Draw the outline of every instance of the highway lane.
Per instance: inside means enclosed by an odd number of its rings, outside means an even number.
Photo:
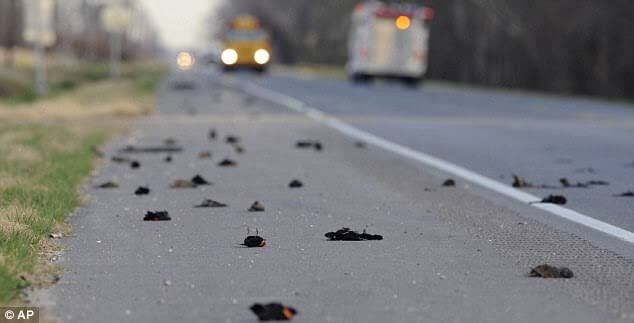
[[[512,183],[511,174],[516,174],[535,184],[559,185],[559,178],[566,177],[572,182],[595,180],[609,181],[610,185],[587,188],[549,189],[526,189],[535,195],[564,194],[569,200],[567,207],[600,220],[634,232],[634,198],[617,198],[612,195],[634,189],[634,167],[629,166],[634,160],[634,105],[623,103],[613,103],[596,100],[566,98],[519,92],[508,92],[441,86],[431,84],[421,89],[409,89],[398,84],[378,83],[367,86],[354,85],[342,80],[291,77],[282,75],[272,75],[257,79],[258,84],[269,89],[289,95],[361,129],[389,140],[446,160],[502,182]]]
[[[118,149],[127,145],[158,145],[170,136],[185,148],[182,153],[174,154],[172,163],[163,162],[164,155],[146,154],[131,155],[143,165],[138,169],[106,161],[90,181],[91,186],[111,179],[120,182],[120,189],[105,190],[88,189],[89,201],[72,217],[73,236],[63,241],[68,248],[59,263],[66,269],[59,284],[48,294],[50,313],[66,322],[256,322],[248,307],[255,302],[279,301],[298,308],[297,322],[613,322],[634,320],[632,271],[634,264],[629,257],[600,248],[577,236],[550,228],[502,205],[483,199],[465,186],[441,187],[446,177],[421,164],[378,149],[356,147],[351,139],[288,109],[244,94],[232,86],[232,78],[206,79],[196,73],[171,75],[160,91],[157,114],[138,121],[129,136],[110,143],[104,150],[108,157],[119,154]],[[323,233],[344,226],[384,235],[383,241],[351,242],[327,242]],[[544,262],[568,266],[576,273],[573,280],[548,280],[526,277],[530,267]],[[213,186],[178,190],[167,188],[176,178],[188,178],[198,173],[213,182]],[[246,227],[257,227],[270,244],[262,249],[247,249],[238,245],[246,235]],[[168,210],[172,216],[171,222],[143,222],[142,217],[147,210]],[[293,148],[297,139],[316,139],[325,143],[323,152]],[[192,206],[209,197],[230,204],[222,209],[197,209]],[[221,139],[228,134],[239,135],[246,152],[240,155]],[[226,156],[239,162],[236,168],[221,168],[215,164]],[[265,212],[251,213],[246,210],[255,199],[265,204]],[[172,83],[189,78],[193,89],[174,90]],[[140,197],[131,193],[140,185],[149,185],[152,194]],[[302,189],[292,190],[286,186],[293,177],[306,183]],[[198,152],[212,150],[212,159],[198,159]],[[220,137],[213,141],[208,138],[208,130],[215,127]]]

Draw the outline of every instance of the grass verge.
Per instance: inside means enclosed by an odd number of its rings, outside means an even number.
[[[91,173],[97,157],[97,148],[113,135],[125,129],[125,122],[129,117],[147,114],[152,110],[155,89],[161,74],[139,73],[136,77],[116,82],[106,81],[91,83],[81,86],[64,94],[46,98],[33,103],[0,103],[0,306],[14,302],[22,289],[27,286],[45,286],[53,282],[57,268],[48,261],[47,257],[60,248],[48,237],[52,233],[69,231],[66,219],[81,202],[79,187],[85,177]]]

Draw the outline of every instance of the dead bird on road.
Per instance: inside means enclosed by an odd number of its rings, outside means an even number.
[[[164,143],[164,144],[169,146],[174,145],[177,143],[177,140],[173,138],[167,138],[163,141]]]
[[[112,162],[121,163],[130,163],[131,161],[130,159],[125,157],[119,156],[112,156],[111,159]]]
[[[112,181],[108,181],[108,182],[103,183],[96,186],[96,188],[106,189],[119,188],[119,184],[116,182]]]
[[[190,180],[178,179],[173,182],[174,183],[170,185],[170,188],[176,188],[174,189],[185,188],[196,188],[197,186],[206,185],[212,185],[214,184],[208,181],[200,175],[196,175]]]
[[[229,144],[236,144],[240,142],[240,138],[236,136],[232,135],[227,135],[225,138],[225,142]]]
[[[192,182],[191,180],[178,179],[174,181],[169,187],[174,189],[189,188],[195,188],[197,185]]]
[[[161,152],[170,153],[179,153],[183,151],[183,148],[175,145],[153,146],[137,146],[129,145],[124,148],[118,151],[121,153],[163,153]]]
[[[164,162],[169,163],[171,163],[173,159],[172,156],[169,155],[164,158]]]
[[[142,220],[147,221],[170,221],[171,219],[168,212],[164,210],[165,211],[148,211]]]
[[[150,193],[150,189],[148,187],[140,186],[135,190],[134,194],[137,195],[146,195]]]
[[[320,141],[308,140],[300,140],[296,142],[296,148],[302,149],[313,148],[318,151],[322,151],[323,147]]]
[[[212,152],[210,151],[203,151],[198,154],[198,158],[201,159],[210,159],[212,156]]]
[[[263,237],[259,236],[259,232],[257,228],[256,229],[256,235],[254,236],[250,235],[249,236],[250,232],[249,228],[247,228],[247,237],[246,237],[241,245],[242,245],[249,248],[258,247],[263,247],[267,245],[267,241]]]
[[[228,205],[224,203],[219,202],[211,199],[205,199],[201,204],[194,206],[197,208],[214,208],[227,207]]]
[[[140,162],[139,162],[135,160],[130,163],[130,167],[133,169],[137,169],[141,167],[141,166]]]
[[[262,205],[259,201],[255,201],[250,207],[248,210],[250,212],[261,212],[265,210],[263,204]]]
[[[634,197],[634,191],[628,191],[618,194],[612,195],[615,197]]]
[[[512,186],[512,187],[519,188],[532,188],[533,186],[533,184],[525,180],[524,178],[514,174],[512,174],[513,179]]]
[[[564,205],[567,203],[567,199],[562,195],[550,195],[540,200],[542,201],[537,201],[529,202],[529,204],[543,203],[547,203],[560,205]]]
[[[215,129],[210,129],[208,135],[209,139],[211,140],[215,140],[217,136],[217,133]]]
[[[361,233],[354,231],[352,231],[348,228],[344,227],[334,232],[327,232],[324,236],[331,241],[354,241],[377,240],[382,240],[383,236],[376,234],[368,234],[365,230]]]
[[[442,184],[442,186],[447,187],[452,187],[456,185],[456,184],[455,180],[451,179],[449,179],[445,180]]]
[[[303,185],[304,184],[300,181],[296,179],[294,179],[288,184],[289,188],[301,188]]]
[[[536,185],[532,183],[527,181],[522,177],[519,176],[515,174],[511,174],[513,178],[512,187],[519,188],[534,188],[549,189],[553,189],[557,187],[542,184],[540,185]]]
[[[237,162],[234,161],[230,159],[226,158],[217,164],[219,165],[217,166],[224,167],[233,167],[237,166]]]
[[[214,184],[208,181],[200,175],[195,175],[191,180],[191,182],[195,184],[196,186],[205,185],[212,185]]]
[[[563,188],[587,188],[591,186],[605,186],[610,184],[606,181],[598,180],[590,180],[586,182],[578,182],[573,184],[569,182],[570,181],[566,178],[564,177],[559,180]]]
[[[272,303],[266,304],[254,303],[249,309],[257,316],[260,321],[287,321],[292,319],[297,313],[295,309],[291,307],[285,306],[279,303]]]
[[[570,278],[575,277],[573,273],[569,268],[563,267],[557,267],[546,264],[542,264],[532,268],[529,274],[530,277],[554,278]]]

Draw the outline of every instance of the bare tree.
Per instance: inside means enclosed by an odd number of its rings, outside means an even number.
[[[22,2],[18,0],[4,0],[0,2],[0,45],[6,50],[6,57],[4,65],[8,67],[14,67],[14,56],[13,52],[15,47],[18,46],[21,41],[22,25]]]

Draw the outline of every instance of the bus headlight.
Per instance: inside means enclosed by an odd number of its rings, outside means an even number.
[[[265,49],[258,49],[254,54],[254,58],[255,62],[261,65],[268,63],[270,59],[270,55],[268,51]]]
[[[226,65],[231,65],[235,64],[238,60],[238,54],[236,50],[229,48],[222,51],[221,56],[221,61]]]

